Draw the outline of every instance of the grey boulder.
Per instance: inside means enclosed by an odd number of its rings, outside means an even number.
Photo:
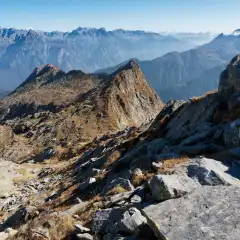
[[[240,181],[236,178],[232,176],[231,176],[229,167],[220,162],[215,160],[202,157],[203,158],[195,158],[191,160],[191,161],[187,167],[187,173],[189,177],[194,179],[200,183],[202,185],[236,185],[240,186]]]
[[[156,175],[151,179],[150,184],[150,186],[153,198],[157,201],[164,201],[172,198],[176,198],[180,197],[193,190],[196,186],[195,182],[191,179],[189,178],[185,175],[182,176],[178,175],[164,175],[158,174],[160,175]]]
[[[93,240],[94,239],[93,236],[88,233],[83,233],[85,234],[77,234],[77,239],[82,240]]]
[[[196,188],[192,193],[180,198],[166,201],[162,203],[148,206],[143,209],[144,216],[148,219],[148,223],[159,239],[168,239],[187,240],[204,239],[208,240],[212,239],[225,240],[238,240],[240,235],[240,223],[239,219],[240,213],[240,188],[235,186],[204,186],[206,187]]]
[[[130,235],[137,235],[137,237],[140,233],[141,229],[147,222],[146,218],[142,216],[141,212],[138,209],[134,208],[130,208],[130,209],[126,211],[123,215],[122,219],[118,222],[111,228],[111,232],[114,233],[122,233]]]
[[[128,179],[122,178],[118,178],[116,179],[115,179],[105,186],[102,192],[101,191],[101,195],[106,195],[108,192],[116,187],[121,187],[128,191],[133,191],[134,189],[133,185],[131,183]]]
[[[75,224],[75,232],[80,233],[88,233],[92,231],[90,229],[83,226],[79,224]]]

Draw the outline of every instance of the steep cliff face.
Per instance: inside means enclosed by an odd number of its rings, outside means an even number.
[[[121,68],[111,75],[112,81],[111,79],[107,85],[103,87],[103,98],[106,99],[106,110],[111,118],[120,129],[129,125],[135,125],[139,126],[143,123],[147,123],[157,115],[161,109],[163,105],[160,100],[155,91],[151,87],[146,80],[144,76],[136,62],[132,60],[126,65]]]

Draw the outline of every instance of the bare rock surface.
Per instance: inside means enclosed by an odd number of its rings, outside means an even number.
[[[230,187],[222,186],[215,187],[206,187],[198,188],[190,194],[178,199],[169,200],[159,204],[149,206],[143,209],[144,216],[147,218],[150,226],[154,231],[158,239],[177,239],[181,240],[192,239],[219,239],[223,240],[227,239],[232,240],[238,240],[240,233],[240,224],[239,220],[240,208],[239,202],[240,196],[240,188],[235,186]]]

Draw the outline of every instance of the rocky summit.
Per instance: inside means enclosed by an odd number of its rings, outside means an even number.
[[[202,96],[192,98],[187,101],[171,100],[164,105],[148,83],[136,62],[132,60],[111,74],[86,74],[81,71],[72,71],[67,73],[51,65],[36,68],[26,81],[0,102],[0,145],[1,151],[0,168],[0,239],[16,240],[59,240],[63,239],[102,240],[165,240],[190,240],[201,239],[238,240],[240,235],[240,166],[239,75],[238,68],[240,56],[236,56],[219,76],[219,88]]]

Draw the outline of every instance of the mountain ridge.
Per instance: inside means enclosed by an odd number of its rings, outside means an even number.
[[[50,32],[31,30],[21,30],[10,28],[0,28],[0,73],[2,80],[0,84],[0,88],[12,91],[26,79],[36,66],[44,65],[50,63],[60,68],[66,72],[76,69],[80,69],[85,72],[93,72],[98,69],[103,68],[123,62],[131,58],[150,59],[161,55],[169,51],[178,49],[183,50],[191,48],[195,45],[173,37],[163,36],[157,33],[141,31],[119,30],[108,31],[102,28],[78,28],[69,32],[54,31]]]
[[[223,69],[231,59],[233,55],[236,55],[240,50],[240,39],[238,36],[230,34],[230,35],[221,33],[210,42],[199,47],[181,52],[171,52],[152,60],[143,61],[141,60],[137,60],[143,72],[153,87],[162,98],[163,101],[167,102],[168,100],[181,98],[186,100],[190,97],[196,96],[195,94],[200,95],[217,88],[219,78],[217,71]],[[113,71],[121,65],[120,63],[119,65],[97,71],[98,72],[105,72],[109,73]],[[206,79],[213,83],[211,84],[207,83]],[[188,88],[188,83],[191,86]],[[201,85],[201,81],[204,83]]]

